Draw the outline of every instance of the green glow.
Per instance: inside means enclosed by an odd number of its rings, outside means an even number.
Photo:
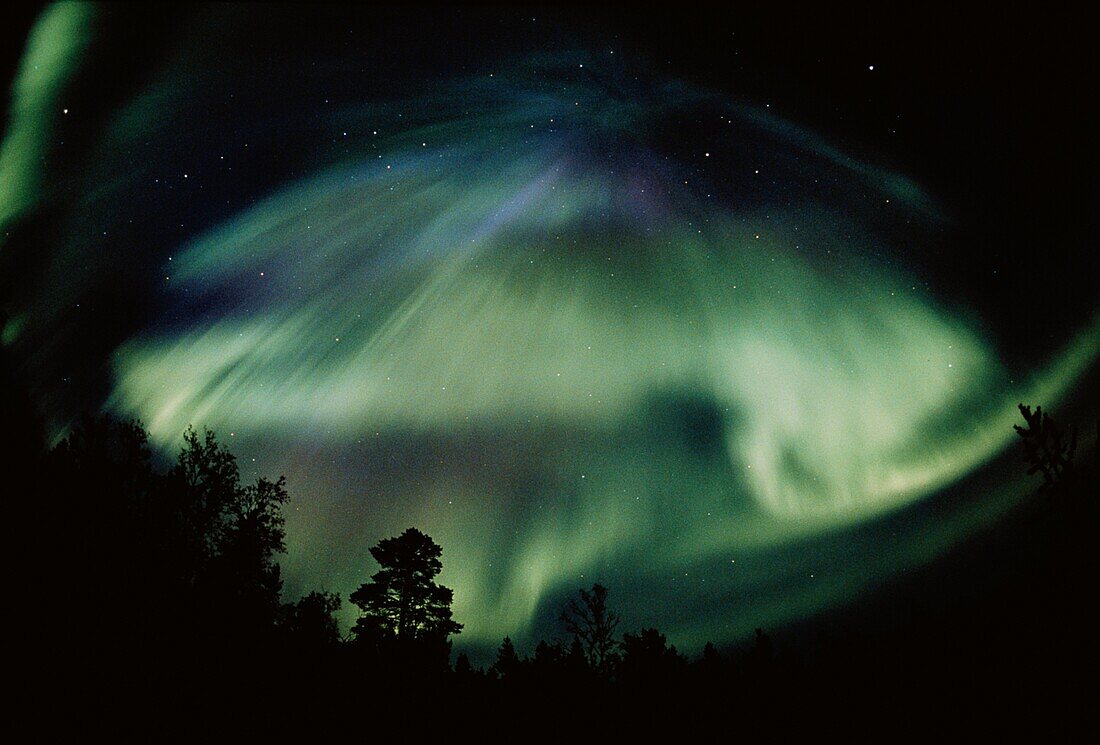
[[[523,633],[558,595],[596,580],[608,583],[641,623],[657,625],[678,645],[720,642],[839,603],[904,568],[922,564],[1001,517],[1023,494],[1023,484],[999,479],[986,498],[915,519],[890,543],[874,532],[884,522],[977,471],[1010,444],[1017,400],[1056,406],[1095,362],[1100,348],[1100,315],[1028,379],[1012,380],[982,329],[947,307],[906,269],[905,253],[948,222],[933,198],[908,177],[852,158],[821,138],[768,114],[674,82],[637,83],[632,70],[607,84],[570,76],[578,65],[570,55],[545,55],[492,78],[482,75],[395,101],[343,104],[327,113],[341,128],[287,138],[297,178],[257,202],[232,203],[237,213],[217,226],[188,224],[181,245],[149,246],[147,277],[157,317],[112,352],[108,410],[145,421],[158,448],[171,453],[188,424],[215,428],[249,469],[287,476],[292,497],[284,571],[290,592],[317,586],[347,594],[370,574],[369,546],[414,524],[444,546],[442,583],[453,588],[463,641],[494,643]],[[193,102],[222,106],[240,82],[211,69],[212,38],[177,54],[95,134],[73,213],[64,217],[48,283],[5,328],[4,345],[37,333],[37,355],[62,354],[55,335],[89,278],[114,269],[103,227],[128,224],[131,195],[155,193],[145,207],[180,202],[179,214],[190,217],[187,191],[153,191],[182,179],[176,159],[162,155],[187,127],[219,127],[187,118]],[[47,196],[42,165],[64,103],[59,99],[86,46],[96,6],[64,2],[47,9],[32,34],[13,94],[12,118],[0,151],[0,226],[7,226]],[[670,124],[683,114],[738,124],[737,135],[708,144],[715,156],[666,151]],[[726,190],[710,189],[699,172],[723,152],[769,164],[766,180],[749,171],[709,173]],[[264,131],[220,123],[244,169],[244,144]],[[882,223],[912,225],[912,234],[883,236]],[[214,151],[193,155],[209,169]]]
[[[411,172],[392,192],[387,180],[338,169],[275,196],[175,256],[171,292],[223,284],[238,288],[242,309],[176,334],[149,333],[128,343],[119,356],[113,408],[142,416],[165,447],[191,422],[208,422],[224,430],[243,420],[258,432],[296,429],[310,438],[354,440],[378,431],[456,443],[447,458],[466,458],[457,443],[491,429],[524,443],[523,461],[560,481],[532,513],[505,521],[514,533],[501,542],[500,512],[516,495],[486,475],[464,484],[446,469],[437,478],[397,474],[383,487],[398,505],[375,516],[381,522],[422,524],[447,550],[446,576],[468,639],[491,641],[528,624],[544,595],[636,550],[657,573],[719,555],[761,552],[872,518],[933,493],[981,465],[1009,442],[1014,400],[1055,400],[1097,355],[1096,324],[1029,386],[1013,386],[978,332],[943,311],[894,272],[865,259],[871,241],[837,216],[805,205],[764,215],[710,215],[703,233],[677,214],[605,234],[589,221],[613,203],[620,186],[598,172],[533,159],[481,175],[476,189],[456,174]],[[723,459],[701,463],[673,448],[656,448],[642,436],[650,400],[670,392],[711,403],[724,413]],[[859,591],[862,586],[957,540],[979,519],[972,515],[866,567],[787,595],[768,611],[780,618]],[[934,437],[925,428],[941,411],[964,406],[975,414]],[[306,548],[288,558],[289,573],[318,572]],[[823,267],[795,245],[829,246],[838,258]],[[358,564],[330,569],[332,586],[354,584]],[[1002,502],[980,513],[990,520],[1004,508]],[[649,464],[635,455],[648,448]]]
[[[46,8],[32,30],[11,93],[10,120],[0,148],[0,228],[8,224],[40,199],[44,190],[42,162],[51,148],[51,136],[59,119],[67,115],[61,96],[89,41],[88,29],[98,10],[92,3],[60,2]]]

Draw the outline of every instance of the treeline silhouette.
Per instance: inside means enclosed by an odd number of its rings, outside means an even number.
[[[173,462],[157,461],[142,425],[102,416],[86,416],[54,447],[39,455],[26,448],[19,466],[35,508],[30,525],[25,558],[40,564],[31,617],[18,624],[23,639],[57,652],[71,684],[103,692],[126,689],[137,701],[166,692],[230,690],[260,698],[272,680],[301,696],[345,702],[367,694],[394,696],[427,691],[491,702],[531,693],[584,700],[599,696],[672,697],[736,696],[745,701],[834,690],[874,676],[915,684],[958,685],[957,675],[1055,675],[1074,653],[1091,665],[1096,663],[1095,612],[1082,614],[1078,597],[1095,594],[1094,551],[1098,493],[1096,461],[1076,463],[1076,433],[1061,429],[1045,412],[1020,405],[1025,426],[1017,426],[1029,472],[1044,476],[1027,518],[1027,530],[1040,523],[1042,565],[978,603],[940,615],[916,616],[884,636],[849,631],[798,649],[776,643],[762,630],[739,648],[720,650],[710,643],[689,658],[654,627],[622,631],[608,587],[583,588],[561,609],[559,638],[539,641],[526,656],[505,636],[491,664],[476,668],[464,653],[451,662],[452,637],[463,630],[451,613],[452,591],[435,581],[442,568],[441,547],[415,527],[380,541],[370,550],[379,567],[346,601],[360,609],[355,625],[343,635],[336,616],[345,598],[319,588],[290,603],[283,598],[278,555],[286,549],[282,510],[290,497],[284,477],[242,482],[236,459],[213,432],[189,429]]]

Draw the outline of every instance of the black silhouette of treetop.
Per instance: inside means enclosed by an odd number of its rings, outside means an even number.
[[[579,590],[580,600],[570,600],[560,618],[567,631],[580,641],[589,665],[596,673],[605,674],[609,672],[615,660],[616,641],[615,632],[619,622],[618,616],[609,610],[607,604],[608,589],[596,582],[590,591]]]
[[[1032,414],[1031,407],[1020,403],[1018,407],[1027,424],[1026,428],[1014,424],[1015,432],[1023,439],[1024,457],[1031,466],[1027,474],[1042,473],[1047,487],[1055,487],[1071,468],[1077,444],[1077,434],[1075,429],[1071,427],[1068,441],[1061,429],[1047,413],[1043,412],[1040,405]]]
[[[282,629],[293,636],[299,645],[315,647],[336,646],[341,640],[338,622],[334,614],[340,609],[341,601],[339,594],[317,591],[313,591],[293,604],[285,604],[282,608]]]
[[[201,436],[192,428],[186,430],[172,478],[179,531],[178,553],[183,561],[185,578],[203,597],[207,616],[204,621],[213,637],[229,640],[224,628],[233,626],[238,634],[255,641],[274,629],[280,612],[281,572],[275,556],[285,550],[285,535],[282,509],[288,498],[285,479],[281,477],[274,481],[261,477],[254,484],[242,485],[235,457],[208,428]]]
[[[212,563],[216,579],[222,583],[226,601],[245,620],[262,627],[271,627],[279,614],[282,582],[279,564],[275,560],[275,554],[285,552],[284,520],[281,510],[288,498],[284,476],[275,481],[260,477],[256,483],[238,489],[235,498],[226,506],[221,533],[220,553]]]
[[[624,633],[621,646],[623,655],[619,668],[620,678],[625,682],[666,682],[686,667],[687,661],[678,651],[674,645],[668,645],[666,637],[654,628],[641,629],[638,634]]]
[[[440,558],[442,550],[429,536],[414,528],[408,528],[401,536],[382,540],[369,551],[382,568],[348,598],[363,612],[354,629],[357,636],[373,635],[379,632],[397,640],[445,639],[451,634],[460,633],[462,625],[452,620],[451,606],[453,590],[435,583],[434,579],[442,569]]]
[[[522,665],[522,663],[509,636],[505,636],[497,652],[497,659],[490,669],[497,675],[506,681],[511,680],[519,671]]]
[[[195,545],[187,547],[194,559],[200,563],[216,554],[226,526],[227,513],[240,494],[239,473],[235,457],[218,441],[214,432],[205,429],[202,439],[193,428],[188,428],[184,436],[184,443],[178,456],[175,474],[183,490],[178,499],[181,518],[187,535],[195,539]]]

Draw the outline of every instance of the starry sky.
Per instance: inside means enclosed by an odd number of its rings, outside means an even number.
[[[1030,490],[1012,451],[1017,401],[1095,407],[1100,301],[1095,282],[1095,143],[1082,101],[1087,65],[1066,24],[904,22],[875,14],[792,26],[780,19],[674,14],[626,18],[610,11],[292,9],[227,5],[152,9],[67,3],[26,10],[10,25],[0,160],[0,260],[5,346],[19,365],[52,440],[84,409],[142,419],[158,452],[170,459],[187,425],[212,427],[238,456],[244,476],[286,474],[291,495],[283,570],[289,599],[317,587],[348,594],[374,571],[369,546],[414,524],[439,542],[464,646],[552,636],[563,597],[597,581],[609,586],[626,628],[655,624],[682,648],[738,642],[758,626],[777,628],[850,603],[903,573],[919,571],[1000,522]]]

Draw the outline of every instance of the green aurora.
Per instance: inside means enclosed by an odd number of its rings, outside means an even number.
[[[656,623],[678,645],[736,641],[756,626],[775,626],[842,603],[897,572],[923,564],[1004,515],[1027,491],[1023,480],[982,471],[1010,446],[1017,400],[1057,405],[1094,365],[1100,345],[1097,314],[1026,378],[1010,372],[974,317],[940,302],[904,261],[948,221],[932,197],[902,175],[863,163],[772,113],[670,80],[637,85],[623,63],[574,53],[536,57],[508,72],[467,76],[398,98],[341,105],[321,126],[327,134],[304,146],[297,177],[145,257],[157,277],[152,320],[110,352],[107,411],[144,420],[158,449],[171,454],[188,424],[214,428],[248,469],[287,476],[292,496],[284,570],[289,595],[317,586],[347,594],[370,573],[369,545],[412,524],[444,546],[443,582],[454,589],[462,643],[492,645],[507,633],[522,639],[553,617],[561,596],[597,579],[613,588],[629,623]],[[3,343],[47,359],[68,298],[79,296],[82,265],[101,273],[113,258],[86,250],[95,214],[123,212],[127,193],[152,182],[159,166],[120,157],[132,143],[170,139],[197,87],[222,85],[215,70],[193,75],[200,52],[180,51],[141,93],[105,121],[82,203],[48,277],[7,327]],[[46,10],[28,42],[0,155],[0,227],[50,199],[38,163],[50,154],[68,76],[75,75],[94,26],[95,7],[63,3]],[[904,511],[978,474],[989,496],[918,517]],[[688,155],[666,143],[679,116],[714,122],[710,150]],[[53,412],[57,437],[74,412]]]

